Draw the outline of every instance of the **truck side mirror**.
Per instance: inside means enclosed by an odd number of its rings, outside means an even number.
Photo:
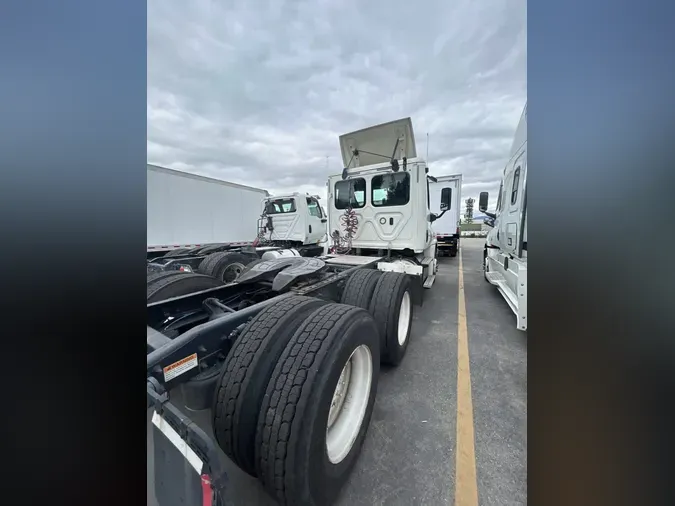
[[[440,210],[443,211],[450,209],[451,205],[451,201],[452,189],[448,187],[441,189],[441,197]]]
[[[487,192],[481,192],[479,196],[479,209],[481,212],[485,212],[487,210],[489,193]]]

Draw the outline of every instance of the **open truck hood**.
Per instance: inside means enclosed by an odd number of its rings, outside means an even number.
[[[411,118],[409,117],[358,130],[354,132],[341,135],[339,139],[344,167],[351,168],[383,163],[390,159],[393,154],[396,159],[406,158],[411,160],[417,156],[416,151],[414,135]],[[394,149],[398,138],[399,143],[394,153]],[[355,149],[359,155],[354,156]]]

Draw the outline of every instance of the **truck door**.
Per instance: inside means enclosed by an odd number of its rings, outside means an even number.
[[[377,239],[384,242],[394,241],[398,239],[412,240],[412,232],[408,235],[402,232],[404,228],[411,220],[412,213],[411,194],[411,172],[398,172],[374,175],[371,179],[371,204],[373,211],[371,219],[364,219],[364,229],[365,222],[369,221],[376,233]]]
[[[503,223],[504,228],[500,233],[504,235],[501,242],[504,250],[512,254],[516,254],[518,250],[519,238],[519,229],[521,218],[521,211],[523,199],[524,165],[525,161],[524,157],[524,153],[521,153],[514,163],[514,169],[505,186],[505,194],[506,206]]]
[[[308,231],[307,242],[309,244],[316,244],[322,240],[326,232],[326,223],[327,219],[323,212],[321,207],[316,199],[312,197],[306,197],[308,211],[307,224]]]

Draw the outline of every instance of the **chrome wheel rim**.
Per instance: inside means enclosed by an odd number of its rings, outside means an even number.
[[[326,448],[329,461],[334,464],[341,463],[349,453],[355,442],[361,429],[369,401],[373,375],[372,354],[370,348],[366,345],[360,345],[353,351],[342,370],[332,397],[326,431]]]

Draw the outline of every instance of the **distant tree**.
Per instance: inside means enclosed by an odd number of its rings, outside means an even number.
[[[473,206],[475,201],[473,198],[469,198],[465,200],[466,207],[465,210],[464,218],[464,222],[468,224],[473,223]]]

